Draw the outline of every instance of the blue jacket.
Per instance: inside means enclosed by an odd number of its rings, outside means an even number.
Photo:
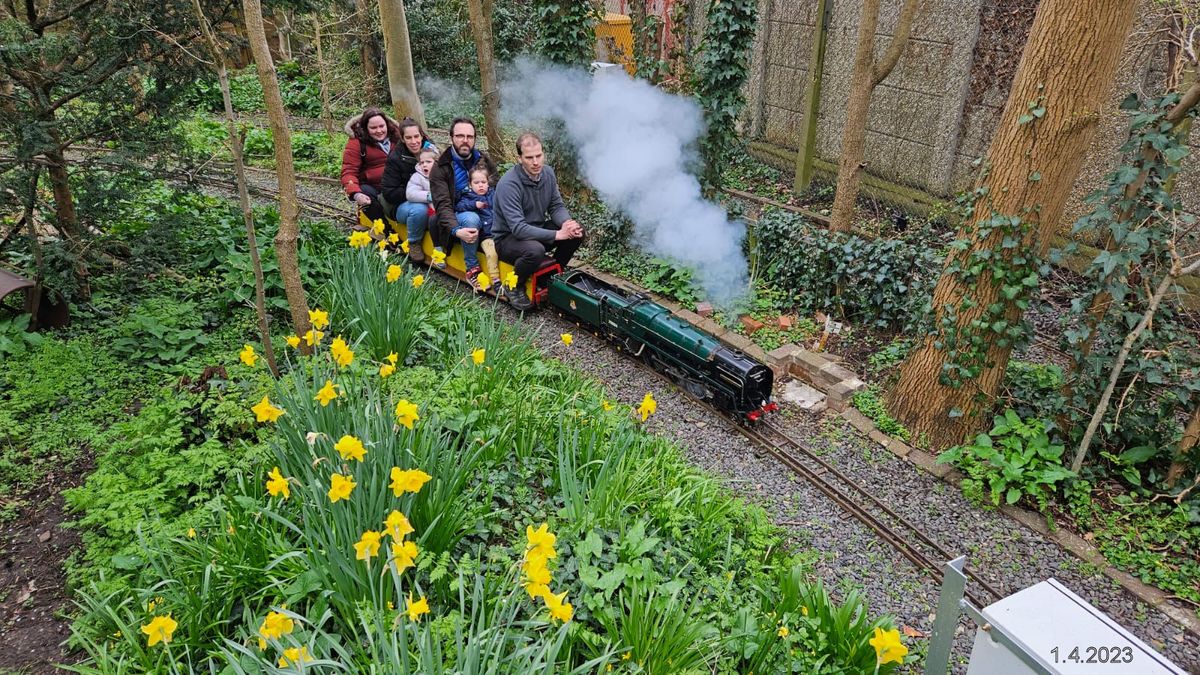
[[[486,195],[479,195],[469,191],[463,193],[456,205],[455,209],[457,213],[470,212],[477,213],[480,217],[481,223],[482,237],[491,237],[492,231],[495,188],[490,188]],[[475,202],[483,202],[487,205],[483,208],[477,208]]]

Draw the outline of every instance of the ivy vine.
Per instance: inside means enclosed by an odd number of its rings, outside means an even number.
[[[595,28],[602,14],[602,4],[589,0],[537,0],[536,12],[541,24],[541,34],[538,47],[541,54],[552,62],[564,65],[585,66],[594,59],[596,39]]]
[[[710,187],[719,187],[721,170],[728,149],[736,142],[735,121],[744,104],[742,89],[748,75],[748,57],[755,35],[758,2],[754,0],[714,0],[709,10],[696,89],[696,94],[704,111],[708,130],[701,142],[701,150],[705,164],[704,179]]]
[[[951,243],[948,261],[944,274],[952,276],[962,292],[959,298],[944,306],[939,322],[934,328],[935,347],[948,355],[938,380],[944,385],[957,388],[979,377],[985,369],[993,365],[990,350],[994,348],[1021,348],[1028,343],[1033,330],[1023,316],[1030,305],[1030,297],[1037,286],[1045,264],[1030,250],[1033,228],[1027,208],[1017,215],[1008,215],[992,210],[988,217],[965,229],[962,236]],[[973,210],[989,203],[987,187],[980,187],[965,198],[968,222]],[[960,325],[960,316],[975,315],[974,319]]]
[[[1063,319],[1063,347],[1077,367],[1068,384],[1064,435],[1077,436],[1098,400],[1120,345],[1145,310],[1151,291],[1171,266],[1169,242],[1184,250],[1195,250],[1200,238],[1195,220],[1184,212],[1171,195],[1168,187],[1189,150],[1166,115],[1181,100],[1178,93],[1144,101],[1132,94],[1121,107],[1132,114],[1130,138],[1122,149],[1128,159],[1110,175],[1107,187],[1089,197],[1094,209],[1074,224],[1074,239],[1092,234],[1106,243],[1083,273],[1086,290],[1072,300],[1071,311]],[[1121,404],[1110,411],[1100,429],[1101,442],[1111,448],[1152,449],[1139,455],[1144,460],[1168,454],[1180,429],[1179,421],[1200,395],[1200,350],[1195,332],[1172,302],[1159,307],[1151,327],[1135,343],[1118,382]],[[1097,301],[1109,304],[1105,312],[1096,312]],[[1066,252],[1074,252],[1079,246],[1072,243]]]

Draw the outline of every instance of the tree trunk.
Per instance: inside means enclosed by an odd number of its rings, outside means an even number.
[[[321,23],[319,18],[314,18],[314,39],[322,105],[321,112],[321,118],[328,134],[333,134],[335,130],[332,113],[328,83],[328,75],[323,56],[322,31]]]
[[[308,306],[299,269],[297,241],[299,206],[289,128],[272,58],[269,51],[262,14],[260,0],[242,0],[249,40],[263,92],[273,139],[280,203],[279,213],[280,219],[278,232],[274,240],[276,255],[296,335],[302,335],[309,330]]]
[[[1186,469],[1186,459],[1200,441],[1200,403],[1196,403],[1175,453],[1175,457],[1168,470],[1165,481],[1168,487],[1174,487]]]
[[[285,10],[279,8],[273,15],[277,35],[279,55],[282,61],[288,62],[293,60],[290,36],[291,32],[291,23],[289,13]]]
[[[411,117],[424,127],[425,123],[422,106],[417,93],[413,68],[410,42],[403,0],[379,0],[380,17],[385,39],[387,74],[390,94],[397,119]]]
[[[30,330],[36,330],[38,326],[38,319],[43,292],[44,270],[44,260],[40,241],[38,237],[37,228],[34,221],[37,201],[37,192],[40,175],[40,167],[35,164],[30,167],[31,174],[28,191],[25,196],[22,222],[26,223],[31,251],[34,257],[35,269],[35,285],[31,292],[30,313]]]
[[[504,161],[506,156],[500,121],[500,96],[497,82],[493,38],[493,0],[468,0],[469,17],[480,66],[483,111],[489,155],[497,162]]]
[[[372,100],[377,96],[380,77],[378,69],[379,58],[378,49],[374,39],[374,19],[371,15],[371,7],[366,0],[355,0],[356,16],[355,24],[357,36],[360,42],[361,56],[363,67],[363,76],[366,84],[365,91],[367,100]]]
[[[958,233],[958,239],[969,242],[968,250],[952,250],[932,296],[934,331],[900,367],[900,380],[888,396],[889,409],[918,437],[924,437],[934,449],[960,442],[979,426],[981,414],[993,404],[1011,352],[1011,342],[1001,345],[992,337],[984,340],[985,357],[978,375],[955,386],[941,380],[952,355],[943,348],[951,330],[967,333],[980,330],[972,325],[999,301],[1010,325],[1020,319],[1021,310],[1002,298],[1000,284],[989,274],[981,275],[973,287],[964,285],[955,267],[975,252],[998,250],[1044,256],[1058,227],[1063,206],[1099,120],[1099,111],[1110,90],[1122,47],[1131,27],[1135,4],[1126,0],[1097,0],[1086,4],[1070,0],[1041,0],[1005,109],[988,152],[988,173],[980,180],[984,195]],[[1016,248],[1001,248],[1003,232],[996,228],[986,239],[973,235],[996,215],[1014,217],[1030,225],[1024,240]]]
[[[237,125],[232,103],[231,91],[225,58],[208,22],[199,0],[193,0],[193,7],[213,57],[223,100],[224,110],[234,164],[234,170],[247,239],[255,281],[255,307],[258,320],[264,357],[273,376],[278,378],[280,374],[273,350],[265,304],[265,284],[257,242],[252,206],[249,197],[245,172],[242,135]]]
[[[59,150],[44,152],[48,166],[48,176],[50,181],[55,202],[55,210],[57,227],[64,237],[75,242],[79,242],[81,238],[81,232],[73,199],[64,151]],[[57,139],[56,134],[52,134],[56,143]]]
[[[85,259],[86,251],[82,241],[82,231],[79,224],[69,180],[69,174],[64,151],[57,149],[43,153],[47,160],[48,167],[47,171],[55,201],[57,229],[70,245],[74,256],[74,267],[78,298],[85,301],[90,299],[90,271]],[[57,131],[51,131],[50,136],[57,145],[60,141]],[[35,227],[29,229],[36,237]]]
[[[849,232],[852,228],[854,209],[864,167],[865,135],[871,98],[874,88],[887,77],[894,68],[908,40],[919,0],[906,0],[901,10],[895,33],[887,51],[879,63],[874,62],[874,47],[881,0],[864,0],[860,21],[850,93],[847,104],[834,203],[832,208],[830,230],[838,232]]]

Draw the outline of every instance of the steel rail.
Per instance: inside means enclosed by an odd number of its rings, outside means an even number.
[[[820,457],[804,444],[767,420],[762,420],[758,426],[750,427],[734,422],[742,433],[766,448],[772,456],[809,482],[850,515],[871,529],[882,539],[937,581],[942,581],[944,563],[956,556],[912,522],[894,511],[862,485]],[[982,607],[1005,596],[973,571],[966,571],[973,584],[966,592],[968,598]],[[912,535],[929,550],[941,559],[933,559],[912,542],[906,533]],[[844,490],[826,477],[833,476],[848,490]],[[898,525],[899,529],[885,524],[885,518]],[[797,449],[803,455],[803,462],[796,454]],[[982,589],[984,594],[980,594],[977,589]],[[984,595],[991,595],[990,601]]]

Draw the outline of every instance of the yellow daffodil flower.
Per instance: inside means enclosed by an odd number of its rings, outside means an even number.
[[[387,237],[387,241],[392,244],[395,244],[399,242],[399,234],[394,232]]]
[[[325,334],[319,330],[311,329],[306,332],[303,338],[308,347],[314,347],[320,344]]]
[[[360,540],[354,544],[357,560],[366,560],[377,555],[381,544],[382,533],[368,530],[362,533]]]
[[[548,586],[543,584],[535,584],[531,583],[524,586],[531,600],[532,599],[544,598],[552,594]]]
[[[536,556],[527,560],[523,570],[527,579],[531,584],[542,585],[549,585],[552,578],[551,573],[546,565],[546,558],[542,556]]]
[[[269,479],[266,484],[266,488],[269,494],[273,497],[282,495],[285,500],[290,497],[290,486],[288,480],[281,474],[280,469],[276,466],[271,471],[268,477]]]
[[[333,447],[339,454],[343,460],[353,459],[362,462],[365,456],[366,450],[361,440],[351,435],[344,435]]]
[[[240,360],[247,366],[254,367],[259,357],[255,352],[254,347],[249,344],[245,344],[239,355]]]
[[[406,492],[418,493],[426,482],[430,481],[432,477],[428,474],[418,469],[404,470],[397,467],[392,467],[390,474],[391,481],[390,486],[396,497],[400,497]]]
[[[877,654],[877,664],[882,665],[890,662],[903,663],[904,656],[908,653],[908,648],[900,642],[899,631],[893,629],[885,631],[877,626],[874,630],[874,636],[869,642],[874,648]]]
[[[319,402],[322,407],[326,407],[329,403],[338,397],[337,386],[332,381],[327,379],[326,383],[317,393],[314,399]]]
[[[403,272],[402,266],[397,265],[389,265],[386,274],[386,280],[388,283],[392,283],[399,279]]]
[[[572,334],[568,333],[564,333],[560,336],[564,345],[571,346],[573,342],[573,338]]]
[[[188,538],[194,539],[196,536],[196,530],[193,528],[189,528],[186,533]]]
[[[381,257],[386,260],[388,253],[387,249],[388,245],[388,241],[385,239],[380,239],[376,244],[376,245]]]
[[[383,236],[385,230],[384,223],[381,219],[375,219],[373,222],[372,233],[378,236]]]
[[[278,659],[278,668],[284,668],[290,665],[295,666],[308,662],[312,659],[305,645],[298,648],[289,648],[284,650],[283,655]]]
[[[329,323],[328,312],[318,309],[309,310],[308,314],[312,327],[318,330],[323,330]]]
[[[262,624],[259,629],[259,634],[262,639],[278,639],[285,635],[291,634],[294,629],[294,620],[282,613],[271,611],[266,616]]]
[[[301,340],[300,336],[294,335],[290,335],[285,338],[286,343],[289,347],[294,349],[299,347]]]
[[[435,249],[432,253],[431,257],[432,261],[435,265],[440,264],[445,262],[446,257],[446,253]]]
[[[414,423],[420,419],[418,413],[417,405],[402,398],[396,405],[394,412],[398,423],[411,430]]]
[[[405,254],[409,253],[410,249],[410,243],[406,240],[401,243],[401,249]]]
[[[801,608],[801,612],[803,616],[808,616],[809,614],[809,610],[806,606],[802,606]]]
[[[330,352],[339,367],[343,368],[351,364],[354,358],[354,352],[350,349],[345,341],[342,337],[338,336],[331,342]]]
[[[602,400],[602,409],[605,411],[609,411],[613,409],[613,404],[606,400]]]
[[[475,365],[481,365],[484,363],[486,356],[486,350],[482,348],[474,350],[471,355],[473,361]]]
[[[380,366],[379,371],[379,375],[384,378],[388,377],[395,373],[396,367],[389,363],[385,363]]]
[[[390,352],[385,358],[386,361],[393,365],[396,365],[398,361],[398,354],[395,352]]]
[[[430,609],[426,598],[422,597],[417,601],[413,602],[411,592],[407,599],[406,608],[407,616],[410,621],[418,621],[421,615],[429,613]]]
[[[566,601],[567,591],[557,595],[550,593],[542,596],[552,617],[565,623],[570,621],[573,616],[573,608],[571,604]]]
[[[171,642],[173,634],[177,627],[177,622],[171,618],[169,613],[166,615],[153,617],[148,624],[141,626],[141,630],[147,637],[147,646],[152,647],[160,642],[167,643]]]
[[[257,422],[262,423],[268,422],[273,423],[286,412],[283,409],[271,404],[267,395],[264,395],[263,399],[250,409],[256,414]]]
[[[643,422],[647,420],[649,416],[655,413],[657,408],[657,404],[651,392],[647,392],[636,410],[640,415]]]
[[[416,274],[411,281],[413,288],[420,288],[424,284],[425,280],[424,276],[421,274]]]
[[[393,543],[390,548],[397,574],[401,574],[407,569],[415,565],[415,558],[419,555],[420,551],[415,542],[409,541],[404,541],[397,543]]]
[[[476,279],[478,288],[485,290],[489,289],[491,287],[492,281],[490,277],[486,273],[482,273],[478,274]]]
[[[365,231],[355,231],[350,236],[348,240],[349,245],[354,248],[361,248],[367,246],[371,243],[372,239],[369,233]]]
[[[327,494],[331,503],[335,503],[340,500],[348,500],[356,485],[352,477],[334,473],[331,477],[331,485]]]
[[[556,535],[549,532],[547,523],[542,523],[540,527],[535,530],[531,525],[527,527],[526,533],[527,537],[527,550],[532,555],[538,555],[548,558],[556,558],[557,556],[555,549]]]
[[[787,626],[781,626],[777,631],[778,637],[783,638],[787,638],[790,632]]]
[[[506,274],[502,282],[504,286],[510,289],[515,289],[518,284],[519,280],[518,275],[514,272],[510,271],[510,272]]]
[[[392,510],[385,520],[385,525],[384,534],[391,536],[395,542],[403,541],[406,536],[415,531],[406,516],[398,510]]]

